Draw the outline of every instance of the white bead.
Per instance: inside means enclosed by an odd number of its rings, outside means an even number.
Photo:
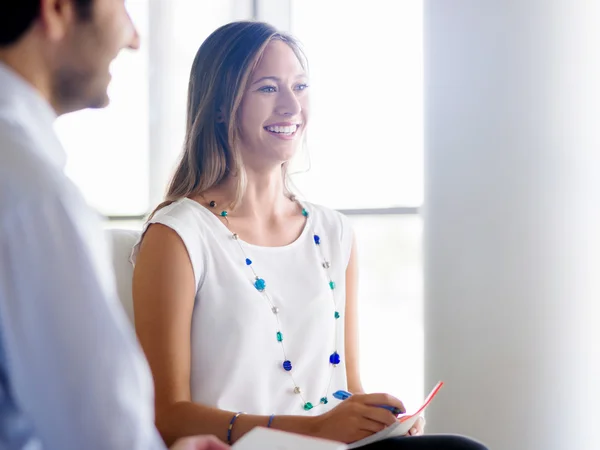
[[[274,314],[278,314],[279,312],[279,308],[275,306],[273,308],[272,306],[272,311]]]
[[[330,262],[326,261],[322,264],[323,267],[327,269],[330,268]]]
[[[300,394],[301,392],[301,390],[297,385],[294,389],[294,393],[296,394]]]

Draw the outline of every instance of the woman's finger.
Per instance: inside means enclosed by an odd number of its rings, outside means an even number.
[[[425,420],[421,417],[419,417],[412,428],[410,429],[408,434],[412,436],[415,436],[424,434],[424,432]]]
[[[372,434],[376,433],[386,428],[388,426],[380,422],[372,420],[366,417],[365,417],[360,421],[359,425],[359,429],[363,431],[367,431]]]
[[[406,412],[405,408],[402,402],[398,399],[388,394],[375,393],[377,394],[372,394],[356,395],[351,398],[357,397],[356,401],[357,400],[369,405],[376,406],[380,405],[391,406],[396,408],[402,413]]]
[[[396,416],[386,409],[384,408],[374,406],[364,405],[364,407],[359,410],[362,416],[380,424],[384,427],[386,427],[396,423],[397,419]]]

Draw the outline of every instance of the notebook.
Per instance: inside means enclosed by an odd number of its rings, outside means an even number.
[[[260,427],[256,427],[239,439],[231,448],[235,450],[304,450],[308,449],[313,450],[347,450],[346,444],[338,442],[314,438],[273,429]]]
[[[362,447],[369,444],[389,438],[402,436],[406,435],[411,428],[416,422],[426,408],[436,395],[444,383],[440,381],[436,385],[428,395],[422,405],[416,412],[409,414],[405,414],[399,417],[397,422],[381,431],[361,440],[348,445],[346,449],[353,449]]]

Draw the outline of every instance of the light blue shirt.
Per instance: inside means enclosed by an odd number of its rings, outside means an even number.
[[[154,427],[153,386],[150,371],[130,325],[118,301],[109,251],[99,218],[87,205],[79,191],[64,174],[65,153],[53,130],[55,113],[35,89],[0,63],[0,449],[105,450],[149,450],[166,448]]]

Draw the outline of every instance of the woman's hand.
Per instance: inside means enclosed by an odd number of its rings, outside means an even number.
[[[196,436],[178,440],[169,450],[226,450],[230,448],[229,446],[223,443],[214,436]]]
[[[354,442],[369,436],[395,423],[397,419],[395,415],[388,410],[376,405],[384,405],[398,408],[402,412],[406,411],[401,401],[392,396],[385,394],[358,394],[350,397],[328,412],[320,416],[315,417],[316,423],[316,436],[346,443]]]
[[[419,417],[413,426],[409,431],[406,436],[419,436],[424,434],[425,420],[423,417]]]

